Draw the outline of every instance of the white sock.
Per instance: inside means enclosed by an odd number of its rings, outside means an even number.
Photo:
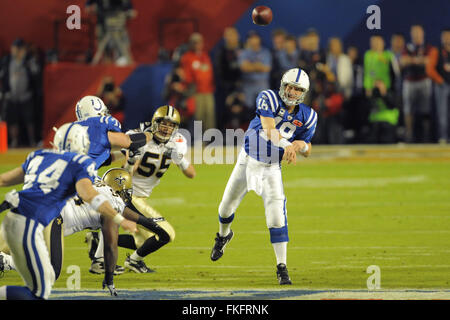
[[[142,257],[137,254],[137,250],[136,250],[130,255],[130,259],[139,261],[144,259],[142,258],[144,257]]]
[[[0,287],[0,300],[5,300],[7,299],[6,294],[6,290],[7,286],[4,286]]]
[[[286,262],[287,258],[286,259],[287,253],[287,242],[279,242],[277,243],[272,243],[274,250],[277,262],[277,265],[281,263],[285,264],[286,266]]]
[[[222,237],[227,236],[229,233],[231,229],[231,223],[224,224],[219,222],[219,235]]]
[[[94,256],[96,259],[103,258],[104,254],[103,252],[104,246],[104,244],[102,232],[99,232],[99,241],[97,249]]]

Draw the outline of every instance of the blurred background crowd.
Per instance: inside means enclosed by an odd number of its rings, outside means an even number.
[[[271,30],[271,43],[265,43],[256,28],[243,34],[235,27],[229,26],[224,29],[222,38],[212,50],[206,50],[204,36],[201,32],[192,32],[187,39],[172,51],[160,45],[157,63],[171,65],[160,92],[163,101],[178,108],[182,116],[182,127],[193,131],[193,120],[202,120],[203,130],[211,128],[226,129],[246,129],[250,120],[254,117],[255,99],[259,92],[268,88],[278,91],[282,74],[288,69],[299,67],[309,73],[311,88],[304,103],[318,111],[319,120],[313,144],[383,143],[447,143],[449,138],[450,58],[450,28],[440,28],[440,43],[430,44],[427,40],[427,29],[421,24],[409,25],[409,33],[392,32],[389,37],[372,31],[366,39],[368,50],[361,51],[356,43],[345,46],[343,39],[336,37],[323,38],[317,29],[311,27],[300,34],[293,34],[282,27]],[[43,71],[47,65],[58,62],[60,53],[55,50],[45,50],[18,37],[0,59],[0,92],[1,118],[8,124],[8,142],[10,147],[35,146],[40,143],[44,100]],[[101,0],[88,0],[83,10],[96,17],[95,36],[95,51],[87,51],[75,62],[81,64],[127,66],[135,64],[130,46],[132,40],[127,29],[127,21],[140,15],[130,1],[120,0],[105,2]],[[101,97],[116,118],[123,123],[127,102],[119,84],[110,76],[105,76],[94,94]]]

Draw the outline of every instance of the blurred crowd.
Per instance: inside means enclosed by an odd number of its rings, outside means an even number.
[[[319,113],[319,124],[313,142],[322,144],[371,143],[395,143],[400,142],[415,143],[448,142],[448,114],[450,91],[450,29],[443,29],[441,33],[441,46],[434,47],[427,43],[423,26],[412,25],[408,36],[395,32],[388,40],[374,33],[369,39],[369,50],[361,53],[355,44],[344,48],[343,41],[337,37],[328,38],[325,46],[321,46],[321,39],[317,30],[311,29],[297,37],[279,29],[272,31],[272,43],[270,48],[265,48],[258,33],[250,31],[242,43],[239,32],[233,27],[226,28],[223,35],[223,42],[211,59],[203,47],[203,37],[197,33],[192,34],[184,53],[178,53],[173,58],[176,67],[167,82],[166,98],[174,105],[183,110],[187,128],[191,119],[203,120],[207,128],[246,128],[254,114],[255,100],[259,92],[268,88],[278,91],[282,74],[290,68],[300,67],[309,74],[311,86],[305,102]]]
[[[394,32],[388,40],[377,34],[372,34],[368,40],[369,50],[360,53],[361,44],[344,47],[342,39],[335,37],[324,40],[314,28],[298,36],[290,34],[282,29],[273,30],[270,47],[265,47],[258,32],[250,31],[243,40],[237,29],[231,26],[224,30],[223,39],[211,55],[205,48],[203,35],[196,32],[170,55],[161,47],[160,61],[172,63],[173,67],[166,80],[163,96],[165,101],[179,109],[182,116],[181,127],[193,130],[193,120],[202,120],[203,130],[211,128],[245,130],[254,114],[255,100],[259,92],[268,88],[278,91],[282,74],[288,69],[299,67],[308,73],[311,85],[305,103],[318,111],[319,122],[313,142],[321,144],[374,143],[395,143],[399,142],[418,143],[448,143],[448,116],[450,89],[450,29],[442,29],[441,44],[435,47],[426,42],[425,29],[420,25],[412,25],[408,35]],[[56,61],[51,53],[44,54],[18,37],[11,46],[10,51],[0,59],[0,120],[7,121],[10,147],[38,145],[42,111],[42,71],[45,63]],[[90,63],[113,63],[124,66],[133,62],[125,21],[137,15],[129,0],[87,0],[86,7],[87,12],[97,15],[97,51],[84,62]],[[104,78],[97,92],[119,121],[124,121],[125,98],[120,88],[110,76]]]

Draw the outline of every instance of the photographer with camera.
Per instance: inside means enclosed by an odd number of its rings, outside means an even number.
[[[98,64],[102,58],[105,52],[109,52],[112,56],[110,57],[119,65],[127,65],[133,63],[133,59],[131,54],[129,37],[126,25],[127,20],[136,17],[137,11],[133,9],[131,0],[87,0],[86,5],[87,12],[91,14],[97,14],[97,26],[96,30],[98,42],[97,45],[97,50],[91,64]]]
[[[124,123],[124,116],[125,100],[121,88],[115,84],[114,79],[110,76],[104,77],[100,86],[98,90],[97,95],[108,107],[110,111],[112,116],[117,119],[120,123]]]
[[[392,51],[384,50],[385,41],[380,35],[373,35],[370,39],[370,49],[365,53],[364,60],[364,86],[369,109],[369,120],[371,128],[371,133],[369,137],[369,142],[376,143],[397,143],[397,138],[396,130],[399,118],[399,110],[395,104],[394,85],[396,77],[400,76],[399,66]]]

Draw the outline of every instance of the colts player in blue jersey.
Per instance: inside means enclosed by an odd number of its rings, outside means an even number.
[[[137,150],[151,140],[153,136],[151,132],[141,133],[126,134],[121,131],[121,125],[119,121],[110,115],[108,109],[100,98],[93,96],[85,96],[77,102],[75,110],[76,116],[78,121],[75,123],[88,128],[88,132],[91,144],[88,154],[96,163],[96,170],[102,166],[110,165],[112,161],[117,160],[124,156],[119,151],[111,153],[111,147],[116,147],[128,149],[130,153],[138,152]]]
[[[314,134],[317,122],[317,113],[311,108],[302,103],[306,93],[309,89],[309,79],[307,74],[298,67],[287,71],[283,76],[278,94],[271,90],[261,91],[256,100],[256,116],[250,123],[245,136],[244,146],[240,153],[235,167],[229,179],[221,202],[219,206],[219,228],[211,254],[211,260],[216,261],[223,255],[224,249],[234,234],[230,227],[236,210],[246,193],[252,189],[263,198],[265,210],[266,224],[269,229],[271,242],[273,246],[277,263],[277,279],[281,285],[292,284],[286,266],[287,244],[289,239],[287,225],[286,198],[284,194],[281,170],[281,159],[295,164],[298,152],[306,158],[311,152],[311,140]]]
[[[89,149],[90,142],[86,129],[79,125],[73,123],[63,125],[57,130],[54,140],[55,150],[43,149],[30,153],[22,166],[0,175],[0,187],[24,183],[22,190],[18,192],[14,190],[5,195],[5,200],[0,206],[0,212],[7,208],[11,208],[4,219],[2,226],[6,242],[9,247],[17,269],[27,286],[0,286],[0,299],[48,299],[55,280],[55,274],[44,238],[44,228],[59,215],[67,200],[77,193],[79,197],[91,205],[96,211],[132,232],[136,231],[136,224],[124,218],[114,210],[106,197],[95,190],[92,185],[97,173],[95,167],[95,162],[86,155]],[[105,277],[103,285],[108,287],[111,293],[115,293],[114,284]]]

